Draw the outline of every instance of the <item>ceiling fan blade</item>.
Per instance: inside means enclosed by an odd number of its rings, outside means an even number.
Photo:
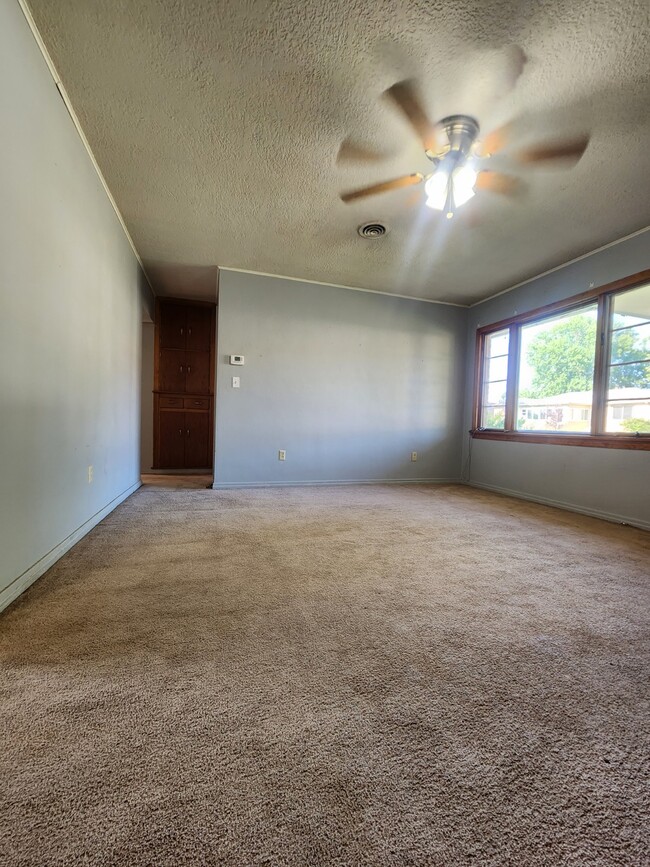
[[[590,138],[587,134],[571,140],[540,145],[524,149],[516,153],[514,157],[519,163],[528,164],[557,160],[561,160],[566,162],[577,163],[584,153],[588,145]]]
[[[509,44],[504,51],[505,61],[500,83],[500,96],[512,90],[523,72],[527,60],[527,56],[521,47],[516,44]]]
[[[404,80],[395,84],[386,90],[384,95],[392,101],[401,111],[407,119],[420,139],[425,150],[435,149],[436,141],[435,128],[428,118],[417,90],[417,86],[413,80]]]
[[[514,176],[499,172],[484,170],[479,173],[476,183],[475,189],[480,190],[485,190],[507,196],[514,196],[521,190],[522,186],[521,181]]]
[[[385,155],[370,148],[355,144],[355,143],[347,137],[342,143],[339,149],[336,160],[337,163],[347,162],[366,163],[375,163],[385,159]]]
[[[498,153],[508,146],[513,136],[513,123],[507,123],[490,132],[480,143],[479,147],[480,155],[486,157]]]
[[[348,203],[354,200],[393,190],[404,188],[418,184],[425,178],[421,173],[414,173],[405,176],[346,193],[340,195],[343,202]]]

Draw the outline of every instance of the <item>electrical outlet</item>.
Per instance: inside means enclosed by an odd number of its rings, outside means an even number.
[[[278,453],[278,460],[283,461],[287,460],[286,459],[286,451],[284,450],[279,450]]]
[[[411,454],[411,460],[412,462],[416,462],[418,459],[418,455],[417,451],[412,451]]]
[[[88,468],[88,482],[90,485],[93,481],[94,477],[94,469],[93,465],[89,465]]]

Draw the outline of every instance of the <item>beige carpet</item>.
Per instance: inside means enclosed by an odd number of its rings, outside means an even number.
[[[1,617],[0,863],[4,865],[387,865],[608,865],[649,863],[648,638],[650,534],[457,486],[381,486],[216,491],[195,488],[144,487],[114,512]]]

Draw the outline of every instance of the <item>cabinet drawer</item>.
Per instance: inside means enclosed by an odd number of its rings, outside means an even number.
[[[184,407],[187,409],[208,409],[210,401],[209,398],[184,398]]]
[[[159,404],[161,408],[183,408],[183,398],[179,397],[175,397],[161,396],[159,399]]]

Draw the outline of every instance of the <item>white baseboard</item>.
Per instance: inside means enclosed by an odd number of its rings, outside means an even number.
[[[586,508],[579,505],[533,495],[523,492],[495,486],[464,480],[462,484],[472,487],[490,491],[508,496],[557,508],[605,520],[614,523],[633,526],[645,530],[650,530],[650,523],[639,519],[606,512],[599,510]]]
[[[92,529],[142,485],[139,481],[115,498],[29,568],[15,579],[0,592],[0,612],[4,609],[40,577]]]
[[[274,481],[245,483],[224,483],[214,482],[212,488],[216,490],[227,489],[282,487],[337,486],[403,484],[459,484],[460,480],[456,478],[419,478],[415,479],[363,479],[341,480]]]

